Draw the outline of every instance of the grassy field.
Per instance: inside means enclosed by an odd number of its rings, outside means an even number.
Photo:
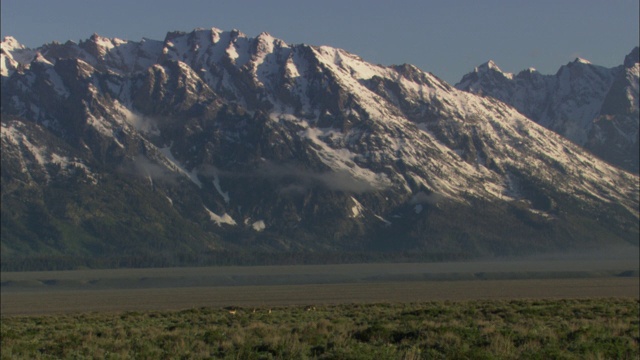
[[[116,359],[195,359],[216,358],[239,359],[415,359],[547,359],[551,358],[582,359],[637,359],[639,354],[639,303],[637,299],[609,298],[608,299],[439,301],[412,303],[355,304],[277,307],[238,307],[233,315],[228,309],[208,307],[176,311],[156,311],[76,314],[51,316],[3,317],[1,329],[2,359],[74,359],[93,358]]]
[[[638,359],[640,283],[637,258],[625,261],[615,260],[537,261],[411,264],[359,264],[328,266],[226,267],[196,268],[93,270],[42,272],[1,272],[1,339],[2,359],[193,359],[216,358],[239,359],[538,359],[558,358],[575,359]]]

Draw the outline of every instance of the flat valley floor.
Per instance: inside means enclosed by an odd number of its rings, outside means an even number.
[[[622,297],[640,298],[639,260],[634,255],[633,259],[555,259],[508,261],[482,261],[458,263],[406,263],[288,266],[222,267],[55,271],[45,272],[1,272],[1,316],[159,310],[178,310],[202,307],[271,307],[301,305],[320,305],[362,303],[409,303],[440,300],[456,301],[502,299],[604,298]]]

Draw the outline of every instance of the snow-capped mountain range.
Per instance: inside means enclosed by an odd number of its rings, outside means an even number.
[[[639,122],[640,114],[638,105],[639,77],[640,72],[639,51],[637,46],[625,58],[622,65],[612,68],[607,68],[595,65],[586,60],[579,58],[561,67],[555,75],[544,75],[531,68],[516,74],[504,72],[492,61],[482,64],[472,72],[464,76],[460,83],[456,84],[456,88],[477,94],[496,98],[514,107],[527,117],[586,148],[601,158],[615,165],[638,174],[639,164]]]
[[[370,64],[353,54],[328,46],[291,45],[264,33],[253,39],[239,32],[213,29],[168,33],[164,41],[130,41],[93,36],[86,41],[48,44],[36,49],[26,49],[11,37],[2,41],[2,261],[27,254],[86,257],[155,255],[172,259],[220,252],[231,253],[414,251],[428,254],[497,255],[638,243],[638,176],[604,163],[567,139],[533,122],[516,109],[496,99],[458,90],[435,76],[410,65],[384,66]]]

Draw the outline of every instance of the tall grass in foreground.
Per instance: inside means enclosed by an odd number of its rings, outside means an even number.
[[[213,358],[246,359],[503,359],[639,359],[639,301],[635,299],[591,299],[587,300],[540,300],[437,302],[405,304],[363,304],[309,307],[255,308],[240,308],[233,314],[227,309],[203,308],[180,311],[130,312],[111,314],[100,313],[33,317],[2,317],[1,334],[2,359],[77,359],[90,358],[113,359],[196,359]]]

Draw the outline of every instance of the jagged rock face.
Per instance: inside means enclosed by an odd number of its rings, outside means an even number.
[[[36,50],[23,49],[14,41],[3,45],[2,110],[2,254],[5,259],[20,253],[33,254],[55,253],[79,255],[156,253],[162,255],[223,251],[417,251],[479,255],[521,253],[638,242],[638,178],[601,162],[559,136],[534,123],[502,102],[457,90],[441,80],[410,65],[387,67],[370,64],[340,49],[302,45],[291,46],[264,33],[252,39],[239,32],[213,29],[168,34],[164,42],[106,39],[95,35],[83,43],[51,44]],[[45,224],[45,230],[34,231],[35,224]]]
[[[639,76],[640,72],[639,49],[637,46],[625,59],[623,67],[617,74],[605,98],[599,114],[593,121],[593,125],[588,135],[588,139],[585,147],[591,150],[610,163],[619,165],[623,168],[638,173],[640,160],[639,131],[640,112],[639,107]]]
[[[637,174],[639,169],[638,152],[639,115],[638,110],[638,83],[639,79],[638,48],[636,48],[626,57],[623,65],[610,69],[594,65],[583,59],[578,59],[560,68],[556,75],[543,75],[532,69],[525,70],[516,75],[502,72],[493,62],[486,63],[464,76],[460,83],[456,84],[456,88],[480,95],[493,97],[513,106],[526,116],[544,126],[560,134],[612,164]]]

